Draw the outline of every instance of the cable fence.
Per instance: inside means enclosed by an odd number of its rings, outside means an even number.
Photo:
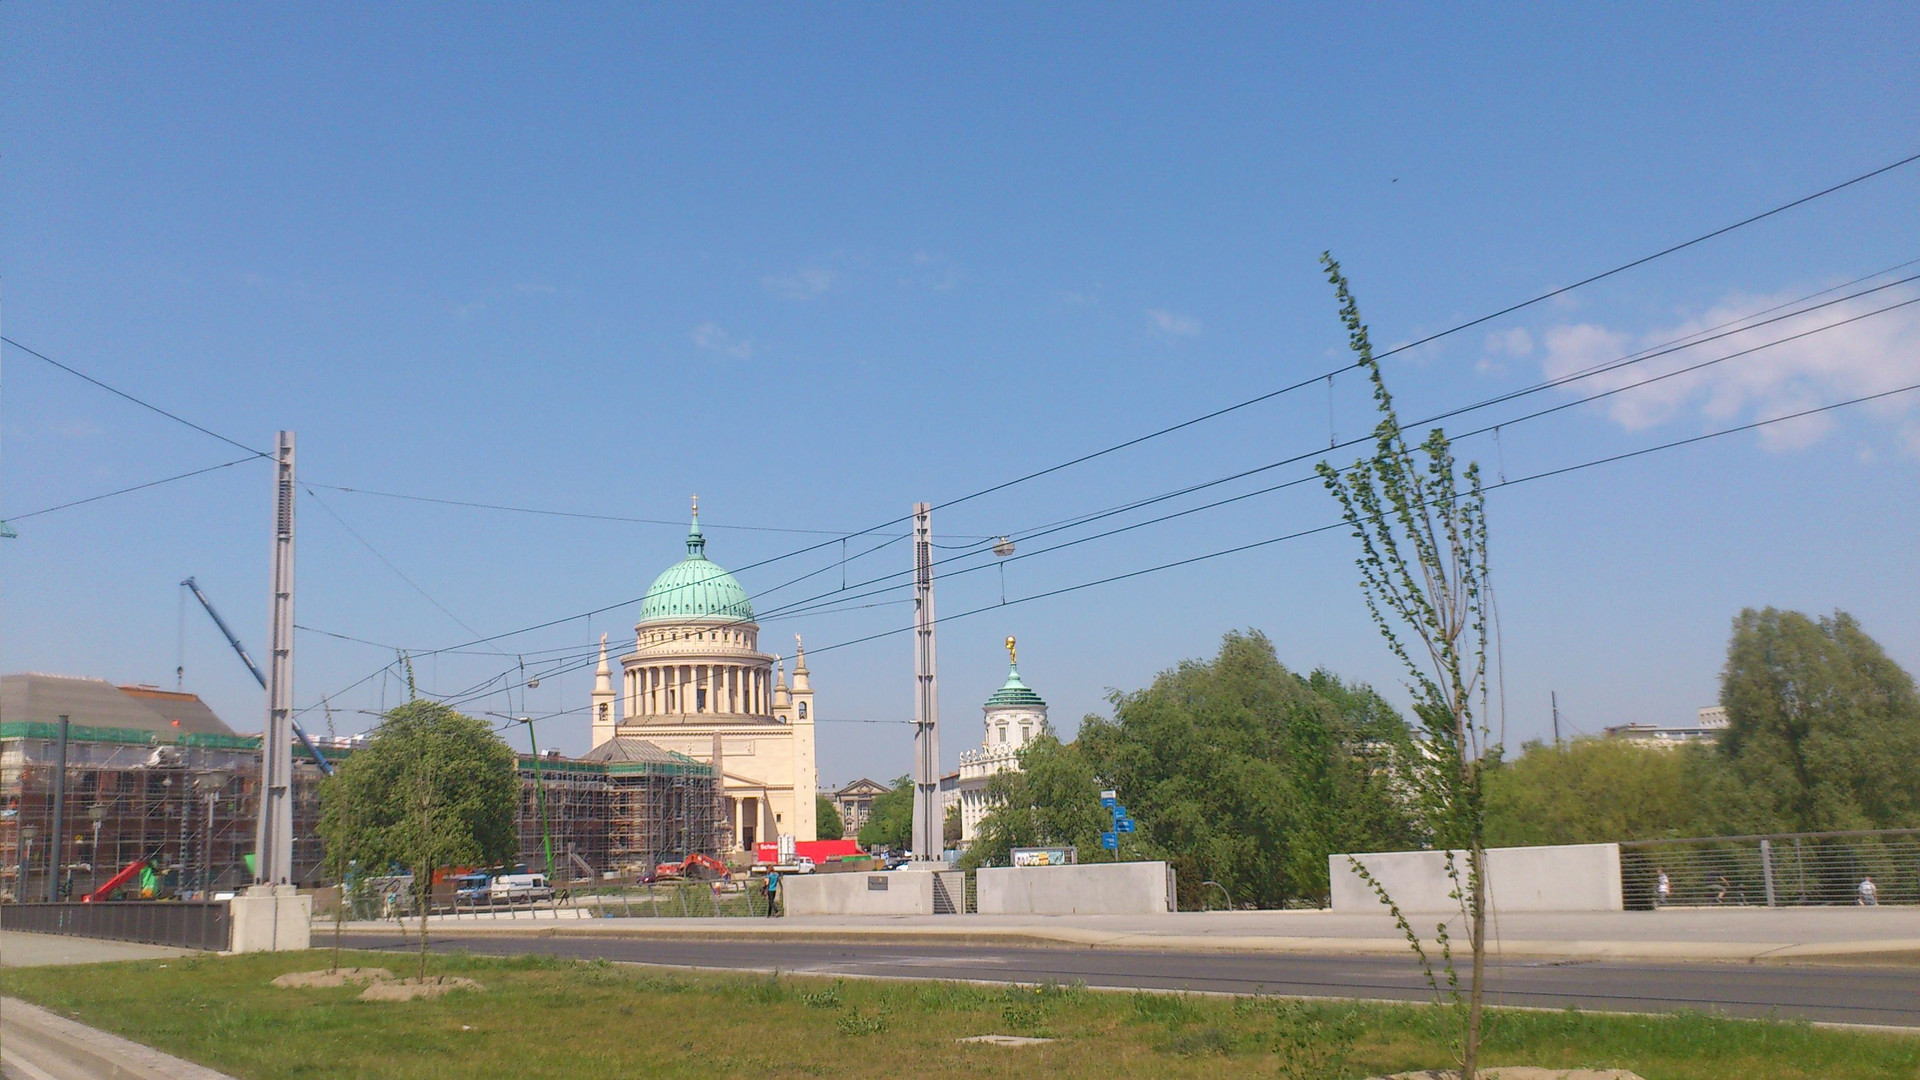
[[[1920,904],[1920,830],[1863,830],[1839,832],[1779,834],[1625,842],[1620,845],[1624,906],[1636,910],[1670,907],[1733,906],[1803,906]]]

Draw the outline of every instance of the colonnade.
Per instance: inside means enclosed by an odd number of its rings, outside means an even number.
[[[770,671],[754,664],[648,664],[626,670],[626,717],[635,718],[698,715],[730,715],[771,716]]]

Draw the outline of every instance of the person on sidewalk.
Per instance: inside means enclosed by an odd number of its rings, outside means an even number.
[[[1862,879],[1857,888],[1857,905],[1862,906],[1877,906],[1877,886],[1869,875]]]
[[[767,880],[767,917],[772,918],[776,916],[776,906],[781,880],[781,874],[775,870],[769,872]]]
[[[1656,893],[1655,903],[1657,907],[1667,907],[1671,900],[1671,881],[1666,871],[1662,868],[1657,872]]]

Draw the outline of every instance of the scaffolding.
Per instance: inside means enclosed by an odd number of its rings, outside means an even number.
[[[0,723],[0,901],[45,900],[50,895],[77,900],[135,861],[146,861],[153,870],[156,896],[205,899],[249,885],[259,803],[259,737],[207,734],[174,736],[141,730],[70,725],[61,837],[52,837],[56,725],[40,722]],[[660,761],[583,762],[552,756],[539,760],[557,880],[563,882],[638,874],[697,852],[716,855],[731,846],[714,769],[690,758],[663,754]],[[296,746],[293,791],[293,883],[308,888],[326,883],[318,831],[321,773],[311,758]],[[517,832],[520,863],[545,870],[545,849],[533,758],[521,756]],[[336,746],[326,751],[335,762],[346,755]]]
[[[52,723],[0,723],[0,893],[6,900],[45,900],[50,895],[78,899],[136,860],[146,862],[154,872],[157,895],[199,899],[242,887],[253,880],[246,860],[253,848],[258,805],[259,739],[196,733],[169,740],[149,731],[70,725],[60,837],[53,837],[53,779],[57,734]],[[319,771],[312,761],[295,756],[295,882],[311,885],[317,878],[321,857],[317,834]]]

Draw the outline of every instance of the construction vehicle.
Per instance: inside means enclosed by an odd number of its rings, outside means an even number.
[[[206,611],[263,690],[267,689],[268,681],[234,633],[228,626],[202,591],[194,578],[190,576],[179,584],[190,591]],[[330,776],[334,773],[332,767],[298,723],[294,721],[292,728],[294,734],[325,775]]]
[[[118,889],[122,887],[139,875],[149,865],[147,859],[138,859],[129,864],[102,885],[81,897],[81,903],[92,903],[105,901]]]
[[[713,878],[723,880],[730,877],[731,872],[725,863],[711,856],[697,852],[676,863],[661,863],[656,866],[652,880],[672,880],[692,877],[695,870],[701,870],[711,874]]]

